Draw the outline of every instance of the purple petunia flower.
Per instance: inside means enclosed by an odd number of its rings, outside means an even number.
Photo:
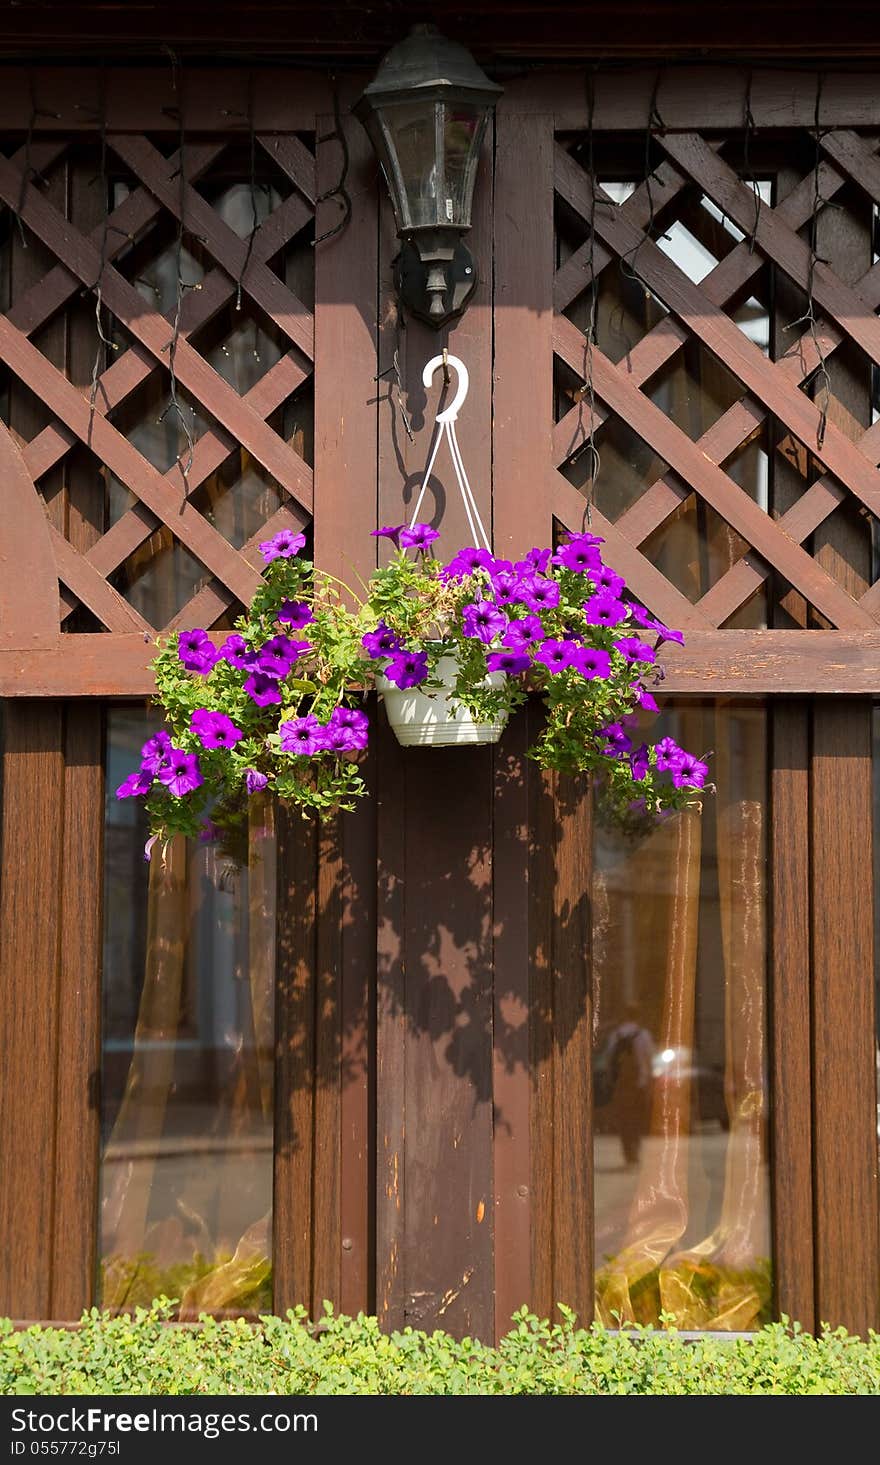
[[[396,634],[384,621],[380,620],[377,625],[375,631],[366,633],[362,638],[361,644],[371,657],[376,658],[383,657],[401,650],[401,644]]]
[[[691,754],[682,751],[681,756],[671,768],[672,783],[676,788],[687,787],[702,788],[708,775],[708,766]]]
[[[654,617],[640,604],[635,603],[630,606],[630,613],[635,623],[644,629],[651,630],[658,634],[660,640],[668,640],[684,645],[684,637],[682,632],[668,627],[658,619]]]
[[[199,765],[198,754],[188,753],[172,747],[169,754],[168,763],[160,772],[159,777],[175,797],[182,797],[193,791],[203,783]]]
[[[244,683],[244,689],[251,699],[257,706],[264,707],[271,704],[281,704],[281,695],[277,678],[261,670],[254,670]]]
[[[517,569],[521,565],[525,573],[545,574],[551,557],[551,550],[547,548],[534,547],[526,553],[523,561],[519,562]]]
[[[659,712],[659,706],[654,696],[638,683],[632,684],[632,691],[639,706],[644,710],[650,712]]]
[[[625,581],[623,577],[617,574],[609,566],[603,565],[595,570],[590,570],[590,577],[599,592],[607,595],[612,598],[619,598],[625,588]]]
[[[465,547],[460,549],[444,568],[441,573],[444,580],[459,579],[483,569],[491,572],[494,566],[494,558],[488,550],[474,547]]]
[[[633,779],[641,782],[647,776],[649,768],[648,745],[643,743],[639,748],[633,751],[630,757],[630,763]]]
[[[240,634],[234,633],[229,635],[219,650],[219,656],[238,669],[247,669],[254,665],[256,658],[256,652],[250,648]]]
[[[515,649],[525,649],[541,641],[544,634],[543,627],[539,618],[533,614],[510,621],[503,638],[503,643]]]
[[[658,771],[665,771],[670,770],[676,766],[684,754],[682,750],[672,737],[664,737],[655,744],[656,764]]]
[[[153,782],[153,777],[147,772],[142,769],[130,774],[116,790],[116,797],[120,799],[143,796],[150,792]]]
[[[394,526],[387,525],[370,532],[372,537],[383,537],[387,538],[393,542],[395,548],[400,549],[400,536],[402,532],[406,527],[405,523]]]
[[[215,842],[220,837],[222,832],[219,826],[209,818],[202,822],[198,834],[198,842],[205,844]]]
[[[520,583],[520,597],[530,610],[538,612],[555,608],[559,604],[560,592],[558,584],[553,579],[544,579],[537,576],[523,576]]]
[[[492,574],[491,581],[495,602],[500,606],[511,605],[519,600],[521,591],[520,577],[511,569],[506,569]]]
[[[232,748],[244,735],[241,729],[235,726],[230,718],[222,712],[210,712],[205,709],[198,709],[192,714],[190,725],[192,731],[199,739],[205,749]]]
[[[195,628],[181,632],[178,641],[178,653],[179,659],[186,669],[202,674],[209,672],[220,656],[204,629]]]
[[[311,650],[311,644],[307,641],[294,641],[280,634],[266,642],[259,652],[257,664],[259,670],[269,675],[280,679],[286,676],[297,659]]]
[[[527,653],[510,649],[490,653],[487,658],[487,667],[490,672],[503,672],[509,675],[517,675],[528,670],[530,666],[530,659]]]
[[[160,768],[165,761],[172,746],[172,740],[170,735],[166,730],[161,729],[146,741],[141,750],[142,759],[141,764],[141,771],[154,777],[158,774]]]
[[[564,670],[572,664],[573,653],[577,649],[574,642],[567,640],[549,639],[544,641],[535,653],[535,660],[547,667],[550,672],[555,674]]]
[[[627,662],[632,665],[637,662],[652,663],[656,660],[653,648],[643,642],[639,641],[637,637],[625,637],[613,642],[614,646],[624,657]]]
[[[305,546],[306,540],[302,533],[296,533],[290,529],[281,529],[270,539],[260,543],[259,547],[265,561],[269,563],[278,558],[290,558],[297,554],[299,550]]]
[[[466,637],[479,639],[486,644],[490,643],[498,636],[502,635],[508,624],[506,615],[491,601],[481,600],[466,605],[462,613],[463,633]]]
[[[303,756],[311,756],[326,749],[325,731],[314,714],[310,713],[281,724],[279,728],[281,749]]]
[[[618,757],[628,753],[632,748],[632,743],[621,722],[615,722],[598,731],[598,736],[604,736],[606,741],[601,750],[604,755]]]
[[[384,676],[402,689],[408,689],[421,683],[428,677],[427,652],[399,651],[390,658],[384,670]]]
[[[573,650],[569,663],[587,680],[608,678],[611,671],[611,660],[608,652],[600,648],[578,646]]]
[[[360,750],[367,747],[369,732],[369,720],[366,713],[360,710],[343,706],[337,706],[332,713],[328,723],[328,728],[344,730],[348,738],[349,749],[353,751]]]
[[[439,532],[426,523],[419,523],[409,527],[405,527],[400,530],[399,537],[399,544],[402,549],[413,548],[422,551],[426,550],[429,544],[439,538]]]
[[[585,618],[588,625],[613,627],[625,619],[627,614],[627,608],[621,601],[600,593],[591,597],[584,605]]]
[[[301,629],[315,620],[311,606],[304,602],[284,600],[276,613],[278,620],[289,625],[293,629]]]
[[[268,777],[264,773],[248,768],[245,773],[245,784],[248,795],[252,795],[265,789],[268,783]]]
[[[602,563],[598,546],[584,541],[593,536],[577,536],[561,547],[554,557],[554,562],[564,568],[577,573],[585,573],[599,570]]]

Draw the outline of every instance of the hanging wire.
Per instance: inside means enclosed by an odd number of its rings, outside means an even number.
[[[760,221],[761,202],[760,188],[751,163],[751,143],[757,131],[751,106],[752,86],[755,72],[750,70],[747,83],[744,106],[743,174],[753,191],[755,206],[755,212],[753,226],[749,236],[749,253],[753,255]]]
[[[103,291],[103,277],[108,260],[109,214],[110,210],[109,183],[107,164],[107,106],[106,73],[102,66],[99,75],[99,100],[98,109],[100,142],[99,168],[96,180],[100,185],[103,212],[98,274],[94,285],[96,330],[98,339],[91,377],[89,406],[90,412],[88,439],[90,445],[99,385],[100,375],[106,359],[106,351],[117,351],[120,347],[105,332],[102,323]]]
[[[34,131],[38,120],[60,120],[60,114],[41,108],[37,101],[33,72],[29,70],[28,77],[30,104],[30,112],[25,141],[24,156],[17,204],[13,210],[19,233],[21,245],[25,250],[29,247],[22,218],[28,185],[40,176],[33,167],[31,162]]]
[[[412,444],[416,441],[411,419],[404,404],[404,392],[400,359],[400,353],[402,341],[402,329],[399,309],[396,309],[395,320],[395,345],[391,365],[376,374],[374,380],[378,382],[394,375],[394,384],[389,390],[389,400],[393,400],[406,435]]]
[[[658,108],[658,96],[665,69],[661,65],[656,74],[649,104],[648,117],[644,137],[643,181],[646,191],[648,203],[648,219],[636,242],[620,257],[619,268],[624,277],[637,282],[647,291],[647,287],[638,273],[636,266],[638,255],[646,242],[653,237],[656,215],[654,194],[652,184],[659,181],[652,165],[653,142],[655,135],[665,133],[666,127]]]
[[[249,130],[249,184],[252,215],[252,226],[243,263],[237,280],[235,308],[237,312],[241,310],[242,296],[242,282],[250,263],[259,224],[259,215],[257,199],[256,160],[256,135],[254,115],[254,75],[251,70],[248,77],[247,100],[247,122]]]
[[[823,448],[828,418],[828,410],[831,393],[831,379],[821,342],[813,292],[815,271],[818,264],[828,262],[819,256],[817,248],[819,214],[826,201],[821,194],[821,141],[824,134],[820,124],[820,111],[824,77],[821,71],[817,76],[813,129],[814,149],[813,184],[813,205],[810,223],[810,257],[806,284],[807,308],[802,315],[783,328],[789,331],[806,324],[819,363],[814,378],[820,389],[814,394],[814,402],[820,407],[816,438],[817,451]]]
[[[350,164],[350,153],[342,122],[339,91],[337,80],[334,74],[331,78],[333,101],[334,126],[330,131],[316,138],[316,143],[322,144],[332,140],[338,141],[341,152],[341,164],[339,177],[335,185],[317,196],[316,205],[326,202],[333,198],[337,198],[343,213],[337,223],[314,239],[313,248],[339,234],[349,223],[352,212],[352,202],[346,186]]]
[[[169,403],[158,419],[161,424],[171,412],[180,426],[187,444],[185,462],[181,453],[177,459],[180,467],[184,485],[184,494],[188,495],[188,477],[192,466],[194,453],[194,439],[179,398],[176,370],[176,355],[180,339],[182,306],[186,292],[202,288],[198,282],[185,282],[183,278],[183,261],[187,188],[185,161],[185,131],[183,74],[179,60],[171,48],[165,46],[172,63],[172,86],[178,97],[177,107],[164,109],[171,115],[176,115],[179,126],[178,156],[179,204],[175,257],[176,267],[175,308],[171,340],[168,345],[169,359]]]

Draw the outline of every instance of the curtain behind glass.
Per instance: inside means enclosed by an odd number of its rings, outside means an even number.
[[[175,839],[163,849],[155,844],[149,866],[142,855],[147,832],[141,810],[113,800],[115,764],[128,761],[150,729],[143,713],[115,712],[110,716],[103,1040],[100,1301],[112,1310],[148,1303],[161,1293],[179,1300],[178,1317],[195,1318],[200,1311],[251,1313],[271,1309],[271,1232],[273,1109],[275,855],[272,806],[260,796],[251,799],[248,835],[240,851]]]
[[[606,829],[598,835],[594,879],[595,1060],[600,1071],[622,1025],[633,1022],[648,1033],[651,1060],[636,1145],[631,1138],[635,1085],[621,1072],[610,1098],[595,1109],[597,1314],[609,1325],[658,1322],[669,1313],[682,1328],[746,1330],[769,1318],[771,1302],[766,1041],[766,715],[761,706],[715,706],[666,712],[659,728],[700,753],[710,749],[718,793],[705,799],[702,811],[685,811],[635,842]]]

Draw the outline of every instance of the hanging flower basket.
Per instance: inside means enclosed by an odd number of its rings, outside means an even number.
[[[528,754],[545,768],[590,774],[601,791],[603,807],[618,821],[648,825],[697,799],[709,775],[706,763],[665,738],[650,745],[647,725],[658,708],[651,689],[662,678],[656,651],[665,640],[683,640],[627,596],[622,578],[602,562],[600,538],[585,532],[556,547],[532,548],[517,562],[500,559],[485,548],[463,548],[446,563],[435,556],[436,530],[419,523],[375,530],[395,546],[387,565],[373,572],[360,597],[301,557],[305,537],[285,529],[261,545],[267,571],[248,611],[220,645],[202,629],[174,633],[162,643],[154,661],[157,695],[168,724],[144,745],[140,766],[117,791],[119,797],[145,797],[154,836],[234,830],[246,820],[248,799],[263,789],[308,817],[351,807],[366,792],[360,764],[371,733],[364,694],[377,688],[400,742],[416,747],[496,742],[510,714],[532,691],[543,697],[545,725]]]
[[[440,655],[436,661],[433,678],[436,690],[414,688],[403,690],[379,671],[375,677],[377,690],[381,693],[390,726],[402,746],[441,747],[490,744],[498,741],[508,720],[508,713],[504,711],[490,721],[477,721],[464,704],[455,701],[454,690],[460,671],[458,659],[453,655]],[[485,688],[500,690],[504,684],[504,673],[487,673],[483,684]]]

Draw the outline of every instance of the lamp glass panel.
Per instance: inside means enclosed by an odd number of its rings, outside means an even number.
[[[443,106],[444,119],[444,184],[439,202],[440,222],[469,228],[474,174],[476,163],[475,154],[479,146],[484,109],[459,102]]]
[[[438,204],[439,171],[436,144],[435,103],[421,101],[388,106],[383,111],[390,142],[395,152],[404,194],[402,205],[405,215],[397,220],[400,228],[430,226],[440,222],[447,222],[442,205]]]

